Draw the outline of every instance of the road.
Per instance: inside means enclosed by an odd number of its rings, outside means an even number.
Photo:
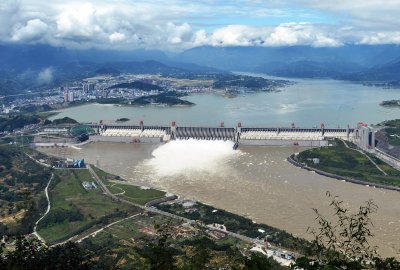
[[[48,192],[48,189],[51,182],[54,177],[54,174],[52,173],[48,183],[45,189],[45,193],[48,204],[46,211],[35,223],[34,229],[33,231],[33,235],[35,235],[38,239],[44,243],[45,243],[45,241],[37,232],[37,227],[39,223],[49,212],[51,208],[51,204]]]
[[[358,149],[356,149],[349,147],[347,143],[343,140],[341,140],[344,144],[346,148],[356,151],[367,157],[372,164],[376,166],[375,167],[384,175],[387,176],[387,173],[380,168],[365,152]]]
[[[141,215],[141,213],[137,213],[137,214],[132,215],[128,217],[116,221],[106,225],[92,233],[89,234],[84,237],[83,237],[76,241],[78,243],[89,237],[93,237],[97,235],[97,234],[105,229],[110,227],[121,222],[132,218],[137,216]]]

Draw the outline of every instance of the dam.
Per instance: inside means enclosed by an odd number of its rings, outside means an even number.
[[[92,140],[97,141],[107,141],[137,143],[152,143],[167,142],[171,140],[184,140],[188,139],[205,140],[229,140],[235,142],[235,145],[276,146],[296,146],[317,147],[328,146],[330,141],[334,139],[339,139],[357,143],[361,148],[368,149],[374,146],[374,130],[362,123],[358,123],[356,128],[325,128],[324,123],[318,128],[301,128],[297,127],[293,124],[289,127],[245,127],[239,122],[236,127],[225,127],[223,122],[217,127],[205,127],[179,126],[173,121],[170,126],[145,126],[142,120],[139,125],[123,125],[96,123],[87,124],[96,131],[96,135],[91,136]]]

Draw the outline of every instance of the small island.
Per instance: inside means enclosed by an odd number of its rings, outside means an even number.
[[[261,77],[257,77],[244,75],[240,75],[228,74],[229,75],[220,76],[215,80],[212,86],[215,89],[225,90],[228,94],[233,95],[242,93],[261,92],[259,91],[268,92],[277,91],[278,89],[286,86],[292,83],[285,80],[276,80],[266,79]]]
[[[188,95],[184,93],[172,92],[173,91],[170,92],[166,92],[158,94],[146,96],[143,96],[136,99],[132,102],[132,104],[139,105],[164,105],[175,106],[173,105],[190,106],[195,104],[191,102],[180,98]]]
[[[129,118],[120,118],[116,120],[116,122],[121,123],[122,122],[126,122],[130,120]]]
[[[379,104],[382,106],[387,107],[400,107],[400,100],[389,100],[387,101],[383,101]]]

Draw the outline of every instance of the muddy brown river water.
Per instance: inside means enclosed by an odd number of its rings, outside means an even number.
[[[315,225],[315,215],[311,208],[318,208],[322,213],[329,214],[329,201],[325,194],[327,190],[342,199],[350,209],[356,210],[358,206],[369,199],[373,199],[379,208],[377,213],[373,215],[375,237],[371,243],[378,246],[378,251],[381,255],[400,257],[400,192],[391,191],[353,184],[328,178],[293,166],[285,160],[292,153],[301,151],[301,148],[265,147],[240,147],[240,151],[233,151],[231,142],[213,141],[174,141],[163,145],[111,143],[95,143],[86,145],[80,150],[69,149],[67,155],[74,158],[83,158],[90,163],[97,164],[104,170],[117,174],[134,183],[157,187],[186,198],[193,199],[251,218],[255,221],[281,228],[298,236],[310,238],[306,231],[307,227]],[[44,149],[47,153],[57,154],[54,150]]]

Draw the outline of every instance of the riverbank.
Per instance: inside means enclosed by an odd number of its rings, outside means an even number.
[[[309,171],[313,171],[321,175],[336,179],[358,184],[391,190],[400,191],[400,172],[370,153],[366,153],[342,141],[336,140],[333,146],[324,148],[315,148],[306,150],[297,154],[291,155],[287,160],[292,164],[296,166]]]
[[[373,188],[381,188],[389,190],[400,191],[400,187],[396,187],[392,186],[379,184],[377,183],[373,183],[363,180],[356,179],[326,172],[315,168],[310,167],[295,160],[294,160],[292,156],[291,156],[287,158],[287,161],[295,166],[305,170],[312,171],[320,175],[335,179],[344,181],[356,184],[364,185],[365,186],[369,186]]]

